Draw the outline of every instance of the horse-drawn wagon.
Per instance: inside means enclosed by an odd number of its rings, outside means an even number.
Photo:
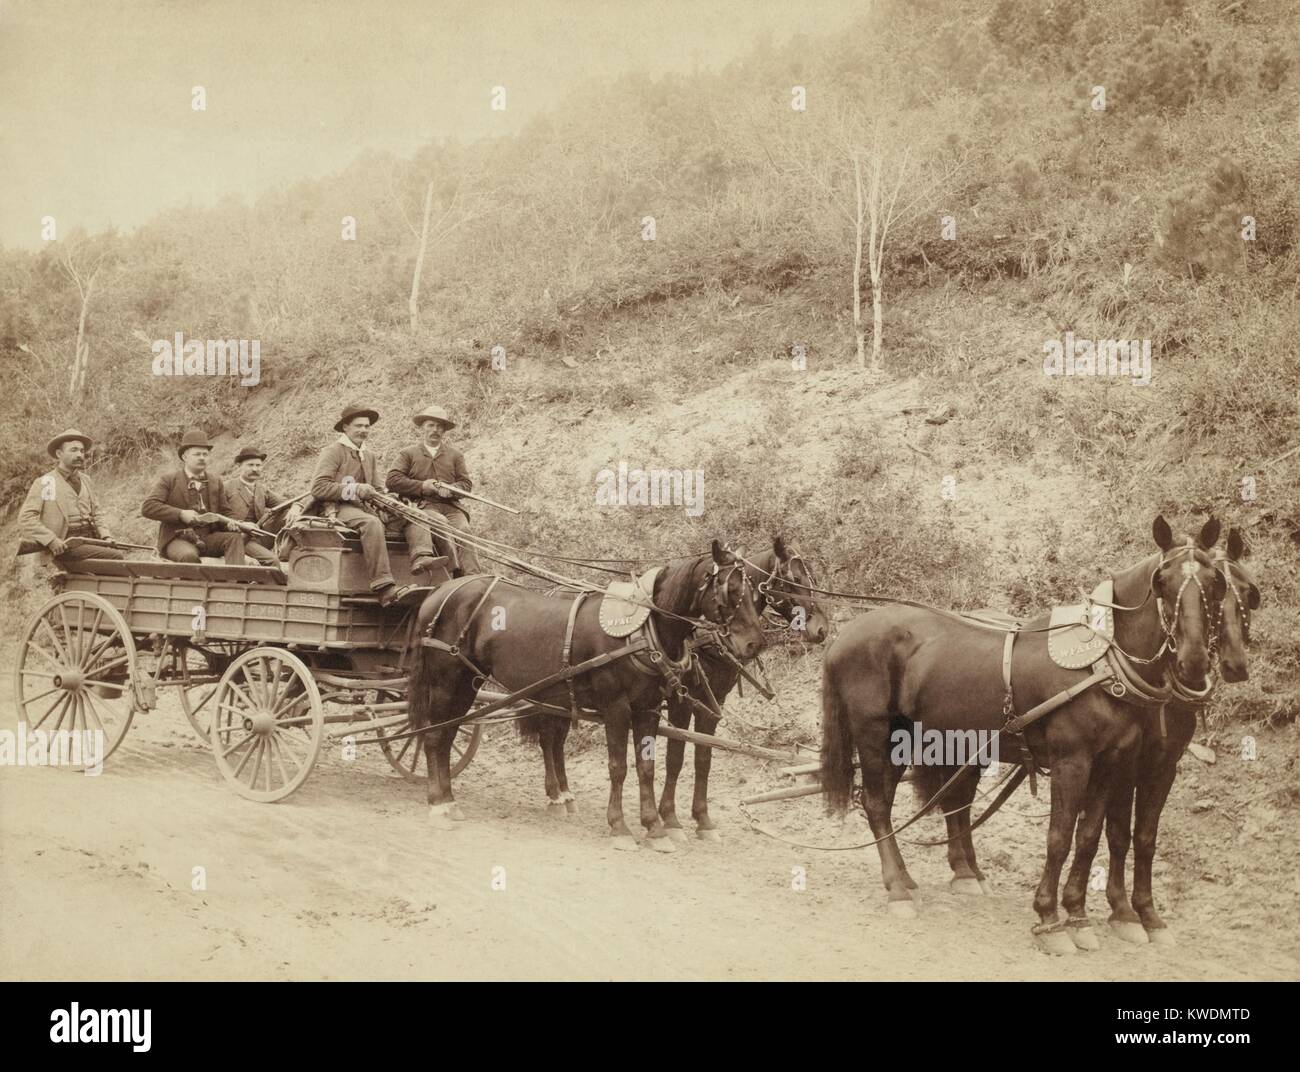
[[[23,632],[16,668],[15,695],[20,719],[32,730],[103,734],[101,760],[122,742],[136,713],[156,708],[160,689],[173,689],[193,730],[210,743],[221,775],[245,798],[267,802],[282,800],[304,783],[325,741],[364,731],[376,735],[390,764],[410,781],[423,781],[422,751],[410,737],[388,744],[383,738],[405,728],[407,662],[414,637],[415,609],[410,600],[385,608],[369,590],[356,536],[321,519],[304,519],[286,535],[285,568],[144,560],[86,560],[55,576],[56,594],[33,615]],[[464,769],[479,745],[481,725],[465,725],[454,744],[453,775]],[[405,544],[392,542],[388,553],[398,583],[412,581]],[[420,582],[435,585],[449,578],[443,558]]]

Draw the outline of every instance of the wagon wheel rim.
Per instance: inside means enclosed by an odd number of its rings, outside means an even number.
[[[405,780],[416,783],[425,783],[427,776],[422,735],[390,741],[387,737],[407,732],[411,728],[408,721],[395,726],[376,728],[375,732],[380,739],[381,748],[389,763]],[[466,723],[459,727],[452,744],[450,771],[453,778],[463,771],[474,757],[480,743],[483,727],[479,724]]]
[[[205,652],[187,645],[179,645],[172,648],[172,674],[179,681],[178,690],[181,707],[190,725],[205,743],[209,743],[214,700],[220,684],[220,674],[212,670]],[[240,646],[232,644],[224,644],[224,654],[232,657],[240,652]]]
[[[124,619],[110,603],[94,593],[66,592],[52,598],[30,619],[21,640],[15,674],[15,700],[20,720],[31,734],[38,730],[48,733],[100,734],[101,748],[90,752],[105,761],[123,741],[138,705],[136,688],[138,680],[136,644]],[[70,754],[83,756],[92,739],[56,738],[70,747],[76,739],[78,749]],[[59,763],[70,771],[85,771],[87,763]],[[60,760],[69,756],[69,751],[61,751]]]
[[[275,648],[254,648],[238,656],[221,677],[213,710],[210,741],[219,771],[228,783],[243,797],[260,803],[284,800],[303,784],[317,759],[324,736],[324,715],[319,691],[308,667],[292,653]]]

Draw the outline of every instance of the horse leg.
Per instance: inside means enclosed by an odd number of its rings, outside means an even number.
[[[1058,759],[1054,754],[1051,758],[1051,808],[1044,869],[1034,897],[1034,907],[1041,921],[1033,928],[1046,951],[1056,954],[1073,954],[1077,949],[1058,918],[1057,905],[1061,870],[1069,853],[1077,821],[1091,774],[1091,757],[1077,744],[1074,753]]]
[[[676,813],[675,796],[678,778],[684,761],[685,742],[674,738],[669,738],[666,747],[666,774],[664,787],[660,798],[659,813],[670,836],[681,839],[685,836]],[[674,695],[668,700],[668,718],[671,725],[684,730],[689,727],[691,715],[690,707]]]
[[[697,837],[703,840],[718,840],[720,835],[708,812],[708,783],[711,766],[712,748],[696,744],[693,746],[694,766],[694,777],[692,815],[696,825]],[[695,722],[697,731],[710,735],[714,734],[719,720],[714,716],[707,716],[697,712]]]
[[[978,788],[980,769],[974,766],[968,768],[953,786],[939,807],[945,810],[945,820],[949,841],[947,847],[949,864],[953,874],[949,882],[952,892],[963,895],[979,895],[984,892],[981,883],[983,877],[976,865],[970,831],[970,811]],[[941,785],[958,772],[956,767],[940,769]]]
[[[1152,868],[1161,814],[1176,775],[1178,762],[1195,731],[1196,714],[1192,711],[1171,706],[1165,712],[1168,737],[1146,741],[1141,761],[1142,777],[1136,787],[1136,818],[1134,840],[1134,878],[1132,903],[1152,943],[1174,945],[1172,934],[1156,911],[1152,888]]]
[[[464,813],[454,799],[450,769],[450,754],[453,741],[460,724],[472,705],[475,693],[469,675],[452,672],[448,676],[451,680],[433,687],[431,699],[429,723],[439,728],[423,733],[428,780],[428,799],[431,824],[438,829],[453,829],[456,822],[465,819]]]
[[[552,739],[553,759],[560,795],[560,799],[564,802],[566,813],[572,815],[579,812],[575,796],[569,789],[565,764],[564,746],[572,725],[571,719],[558,717],[555,720],[555,733]]]
[[[667,831],[656,808],[653,785],[655,762],[655,755],[659,708],[657,703],[653,708],[634,711],[632,715],[634,754],[638,783],[640,808],[640,819],[647,832],[646,845],[656,851],[667,852],[675,851],[675,845],[667,835]]]
[[[1090,951],[1100,948],[1096,935],[1092,932],[1086,911],[1086,894],[1100,838],[1103,822],[1108,812],[1108,798],[1115,781],[1109,762],[1098,761],[1093,764],[1083,808],[1076,824],[1074,858],[1064,887],[1062,902],[1067,914],[1066,926],[1069,936],[1077,948]]]
[[[544,763],[544,786],[546,797],[545,806],[548,810],[562,806],[564,802],[560,790],[553,743],[556,733],[555,723],[559,720],[543,714],[538,716],[538,740]]]
[[[892,835],[891,811],[896,788],[902,771],[889,760],[889,737],[890,723],[887,717],[864,716],[850,707],[853,735],[860,762],[863,784],[861,798],[873,835],[879,841],[876,846],[882,869],[882,880],[887,892],[890,913],[901,918],[910,918],[916,915],[910,890],[918,887],[908,873],[896,840]]]
[[[627,771],[627,749],[628,737],[631,726],[631,710],[625,699],[620,697],[607,703],[602,712],[606,737],[610,791],[607,809],[607,820],[616,849],[628,851],[637,849],[638,845],[625,823],[622,804],[622,790]]]

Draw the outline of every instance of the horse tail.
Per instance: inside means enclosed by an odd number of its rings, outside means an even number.
[[[541,721],[543,715],[535,711],[517,720],[518,734],[521,741],[528,744],[538,744],[540,739]]]
[[[833,660],[829,658],[823,664],[822,687],[822,704],[823,720],[820,776],[828,813],[842,814],[847,810],[852,791],[854,773],[853,758],[854,748],[847,709],[835,677]]]

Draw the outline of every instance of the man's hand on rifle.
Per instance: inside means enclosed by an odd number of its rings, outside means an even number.
[[[376,490],[373,486],[367,483],[358,483],[354,485],[354,492],[357,499],[364,502],[371,498],[375,494]]]
[[[191,526],[197,523],[199,518],[198,512],[190,509],[181,509],[180,514],[181,521],[184,525]]]
[[[67,545],[64,540],[54,537],[46,547],[52,555],[57,557],[64,554],[67,549]]]

